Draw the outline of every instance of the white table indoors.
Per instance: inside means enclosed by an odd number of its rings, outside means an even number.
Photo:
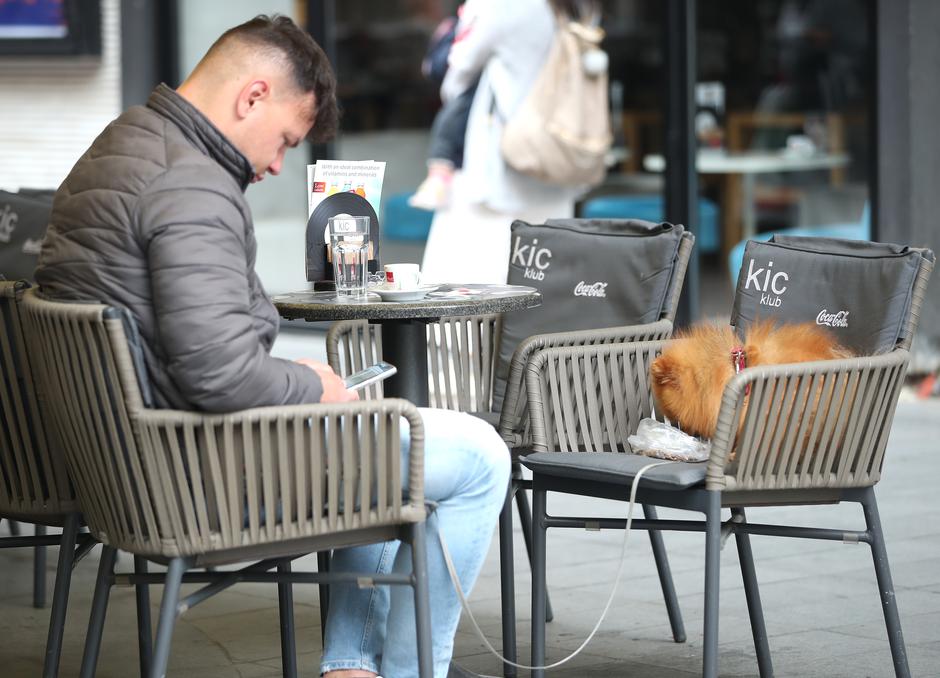
[[[755,175],[768,173],[808,171],[830,169],[847,165],[849,160],[848,155],[843,153],[798,153],[786,151],[759,151],[729,152],[718,149],[705,149],[698,152],[696,165],[698,173],[713,174],[742,175],[742,220],[741,239],[751,238],[756,232],[756,217],[754,203],[754,191]],[[644,168],[651,172],[663,172],[666,165],[664,157],[658,153],[644,156]],[[723,248],[730,248],[735,242],[723,242]],[[721,236],[726,240],[731,234],[725,232]],[[728,209],[728,205],[722,205],[722,209]]]

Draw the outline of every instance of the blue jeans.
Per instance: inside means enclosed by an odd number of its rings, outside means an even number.
[[[471,589],[482,567],[509,484],[510,461],[506,446],[490,424],[466,414],[443,410],[421,409],[425,430],[425,496],[439,505],[427,524],[427,541],[434,677],[446,678],[453,649],[453,641],[461,612],[459,600],[446,568],[438,534],[443,532],[465,593]],[[388,678],[405,678],[418,675],[413,590],[407,586],[379,586],[362,590],[355,585],[332,584],[321,671],[360,668],[376,672]],[[334,551],[332,570],[385,573],[411,571],[411,548],[396,541]],[[408,456],[408,432],[402,431],[403,458]],[[407,483],[407,463],[402,464],[403,483]]]

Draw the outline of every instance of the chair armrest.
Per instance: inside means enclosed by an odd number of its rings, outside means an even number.
[[[878,481],[891,423],[909,360],[907,350],[897,349],[889,353],[865,357],[752,367],[744,370],[729,381],[724,392],[707,471],[707,482],[710,489],[799,489],[825,487],[855,487],[871,485]]]
[[[521,342],[512,356],[505,394],[500,414],[499,433],[510,447],[521,447],[531,444],[527,412],[529,407],[526,392],[526,369],[532,355],[540,349],[560,347],[590,346],[659,340],[671,336],[673,325],[669,320],[661,320],[653,323],[588,330],[582,330],[534,335]]]
[[[626,440],[636,429],[641,419],[652,416],[653,400],[649,379],[649,365],[666,345],[668,340],[539,349],[531,356],[525,369],[525,378],[532,449],[536,451],[621,451],[628,449]]]
[[[240,545],[284,538],[301,537],[395,522],[405,513],[423,512],[424,427],[417,408],[406,400],[388,399],[377,401],[263,407],[220,415],[168,410],[145,410],[133,419],[142,445],[131,465],[135,467],[133,491],[145,523],[157,525],[162,537],[175,539],[182,550],[196,552],[211,542],[215,548]],[[410,448],[407,471],[408,497],[403,499],[400,432],[402,417],[410,426]]]

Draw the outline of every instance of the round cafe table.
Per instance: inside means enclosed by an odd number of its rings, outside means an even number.
[[[440,286],[421,300],[405,302],[386,302],[373,292],[360,297],[339,296],[333,291],[302,291],[275,296],[271,299],[282,317],[289,320],[326,321],[362,319],[382,325],[383,359],[397,367],[398,372],[384,382],[384,393],[390,397],[403,397],[418,406],[427,406],[429,402],[426,325],[443,317],[500,313],[524,309],[540,305],[542,296],[534,287],[509,285],[466,285],[448,284]]]

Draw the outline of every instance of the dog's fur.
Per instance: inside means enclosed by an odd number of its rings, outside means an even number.
[[[736,373],[731,353],[736,346],[744,346],[747,367],[851,357],[852,353],[839,345],[827,331],[811,323],[777,325],[772,322],[756,322],[747,332],[743,343],[730,326],[705,323],[693,327],[677,336],[651,364],[652,388],[658,411],[686,433],[707,438],[713,437],[725,385]]]

